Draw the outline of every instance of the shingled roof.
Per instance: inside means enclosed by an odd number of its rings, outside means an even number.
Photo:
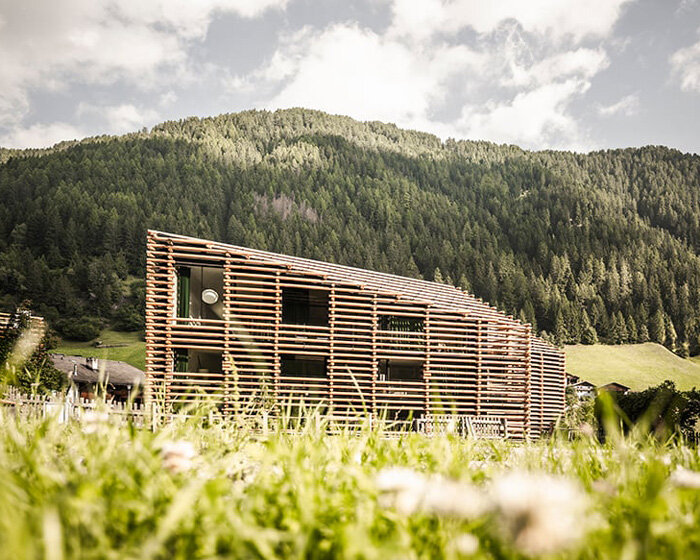
[[[52,354],[51,357],[54,367],[68,375],[73,381],[83,383],[95,383],[103,381],[114,386],[137,385],[143,385],[145,381],[145,375],[143,371],[122,361],[118,361],[57,354]]]
[[[184,241],[193,245],[203,245],[207,250],[207,254],[234,255],[242,257],[253,262],[258,262],[270,265],[279,265],[298,272],[322,277],[327,280],[341,284],[360,286],[379,293],[408,298],[414,301],[434,305],[444,310],[466,313],[477,311],[485,315],[516,320],[472,295],[454,286],[342,265],[253,249],[159,231],[151,230],[148,232],[163,240],[171,239]]]

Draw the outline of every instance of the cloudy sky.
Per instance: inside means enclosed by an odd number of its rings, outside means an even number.
[[[273,109],[300,106],[432,132],[443,138],[482,139],[537,149],[550,148],[580,150],[661,144],[700,154],[700,0],[59,0],[0,0],[0,147],[37,147],[97,134],[120,134],[168,120],[258,108]]]

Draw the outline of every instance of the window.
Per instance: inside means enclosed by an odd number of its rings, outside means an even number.
[[[177,269],[178,278],[177,291],[177,317],[208,319],[223,319],[223,289],[224,281],[223,268],[219,267],[195,266],[182,266]]]
[[[379,361],[379,367],[378,372],[380,381],[422,381],[423,377],[423,362],[419,361],[403,360],[395,360],[383,359]]]
[[[294,355],[281,355],[281,376],[304,377],[312,377],[321,378],[326,376],[326,358],[322,356]]]
[[[379,315],[379,329],[383,330],[405,332],[423,332],[424,328],[424,322],[422,318],[418,317],[391,315]]]
[[[282,322],[288,324],[295,324],[321,326],[328,326],[328,291],[322,290],[292,287],[283,287],[282,292]]]
[[[176,371],[180,372],[203,373],[222,373],[223,356],[222,352],[204,351],[189,349],[182,349],[177,351],[175,359],[176,363]]]

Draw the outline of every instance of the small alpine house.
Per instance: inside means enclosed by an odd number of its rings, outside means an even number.
[[[457,288],[451,286],[149,230],[147,244],[146,336],[147,344],[147,398],[158,399],[168,410],[207,396],[224,414],[264,409],[271,413],[317,407],[342,424],[370,417],[400,422],[427,432],[456,427],[459,431],[522,438],[537,437],[552,426],[564,408],[565,377],[563,352],[531,335],[531,328]]]

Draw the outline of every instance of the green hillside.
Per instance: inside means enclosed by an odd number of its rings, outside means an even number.
[[[62,341],[54,352],[69,355],[99,358],[122,361],[145,371],[145,344],[138,333],[129,333],[104,330],[98,338],[103,345],[113,346],[109,348],[98,348],[94,346],[94,341],[84,342]]]
[[[685,390],[700,386],[700,364],[694,360],[680,358],[659,344],[647,343],[643,344],[617,345],[570,345],[566,347],[567,372],[576,375],[597,385],[601,385],[615,381],[631,387],[634,391],[657,385],[668,379],[674,381],[679,389]]]
[[[584,153],[532,151],[484,142],[454,141],[377,122],[365,122],[303,109],[255,111],[163,123],[147,132],[87,139],[39,151],[0,152],[0,309],[11,309],[28,298],[36,312],[61,329],[57,319],[79,322],[85,316],[124,330],[139,328],[143,315],[144,284],[124,288],[127,279],[145,276],[145,229],[151,228],[387,272],[454,283],[532,325],[534,330],[560,343],[601,342],[610,343],[658,342],[683,354],[700,352],[700,157],[659,146]]]

